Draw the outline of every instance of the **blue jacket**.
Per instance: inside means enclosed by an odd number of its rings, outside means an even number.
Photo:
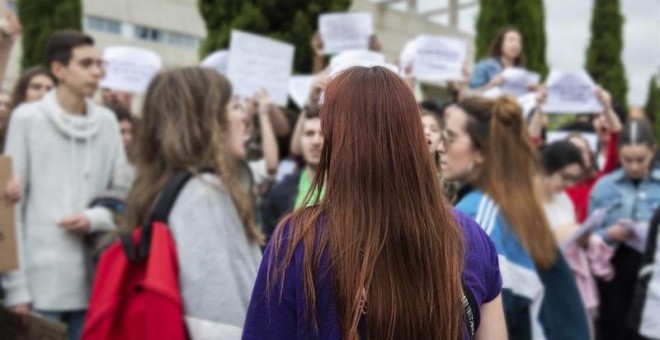
[[[493,58],[488,58],[482,60],[478,62],[474,68],[469,84],[470,89],[476,89],[481,87],[487,84],[497,75],[501,73],[502,67],[500,63],[497,59]]]
[[[601,208],[610,208],[606,215],[604,221],[597,232],[604,236],[607,229],[621,219],[627,219],[637,222],[650,221],[654,212],[660,205],[660,169],[655,168],[637,187],[626,175],[624,170],[620,169],[600,179],[594,187],[590,195],[589,215],[595,210]]]
[[[501,213],[497,204],[489,196],[478,190],[473,190],[461,199],[456,208],[476,220],[489,236],[495,245],[498,255],[503,285],[502,294],[509,339],[534,340],[589,339],[588,323],[584,307],[570,268],[557,249],[557,262],[546,271],[538,271],[532,259]]]

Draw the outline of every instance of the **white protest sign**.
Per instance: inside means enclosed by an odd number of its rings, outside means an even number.
[[[463,69],[467,54],[467,45],[465,41],[457,39],[441,36],[429,36],[425,35],[416,38],[416,51],[413,63],[413,74],[417,79],[430,81],[459,80],[463,78]]]
[[[369,47],[369,38],[373,33],[373,23],[371,13],[329,13],[320,15],[318,21],[319,32],[323,40],[323,46],[325,54],[332,54],[348,50],[362,49],[366,51]]]
[[[401,75],[406,75],[405,73],[409,67],[412,71],[412,69],[416,53],[417,53],[417,39],[413,39],[407,43],[402,50],[399,59],[399,63]]]
[[[376,66],[382,66],[387,68],[398,74],[398,68],[394,65],[385,62],[385,56],[381,53],[364,50],[353,50],[342,52],[331,59],[329,67],[329,72],[331,76],[333,76],[342,71],[355,66],[371,67]]]
[[[588,74],[584,71],[568,72],[552,70],[546,82],[547,96],[543,109],[547,113],[602,113],[603,107],[596,97],[596,85]]]
[[[597,134],[593,133],[580,132],[566,131],[553,131],[547,133],[546,139],[547,143],[552,143],[561,140],[565,140],[571,135],[576,133],[580,135],[588,144],[592,152],[598,152],[598,138]]]
[[[279,105],[286,105],[294,55],[294,49],[293,45],[281,42],[261,36],[234,30],[231,34],[231,40],[227,76],[231,80],[235,93],[241,96],[250,97],[262,89],[266,90],[274,102]]]
[[[161,57],[157,54],[149,50],[141,48],[124,46],[115,46],[105,48],[103,54],[103,59],[106,64],[105,76],[100,82],[99,87],[105,88],[133,93],[144,93],[152,79],[160,70],[163,64]]]
[[[506,68],[501,74],[505,81],[501,86],[501,90],[506,93],[516,97],[520,97],[529,93],[529,86],[538,84],[540,79],[540,75],[522,68]]]
[[[303,108],[309,96],[314,79],[314,76],[310,75],[305,75],[301,76],[292,76],[289,83],[289,95],[299,108]]]
[[[226,50],[219,50],[210,54],[201,62],[201,66],[204,67],[213,69],[223,75],[227,75],[227,71],[229,56],[229,52]]]

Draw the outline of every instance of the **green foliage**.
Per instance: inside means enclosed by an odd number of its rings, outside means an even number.
[[[303,0],[199,0],[198,4],[200,12],[205,22],[208,34],[200,49],[200,56],[204,57],[216,50],[229,47],[231,30],[238,29],[267,36],[291,43],[296,47],[294,66],[294,70],[298,72],[310,72],[312,53],[310,45],[310,41],[317,27],[317,21],[318,15],[325,12],[346,11],[350,5],[350,0],[317,0],[313,1]]]
[[[626,97],[628,88],[624,66],[621,59],[621,55],[623,48],[623,33],[622,28],[624,19],[620,12],[619,0],[595,0],[593,9],[591,25],[591,40],[587,51],[586,68],[596,83],[600,84],[610,92],[615,101],[625,107],[627,102]]]
[[[544,77],[548,71],[545,53],[546,44],[543,0],[482,0],[476,24],[476,39],[477,57],[481,58],[487,56],[492,41],[502,27],[511,26],[518,28],[522,32],[524,52],[527,60],[526,68],[541,73]]]
[[[660,74],[659,74],[652,77],[649,83],[649,88],[647,100],[644,110],[647,116],[652,122],[655,135],[656,141],[660,141]]]
[[[82,5],[80,0],[49,0],[45,1],[25,0],[18,0],[17,7],[19,18],[22,24],[22,40],[23,52],[21,62],[22,70],[38,64],[43,64],[44,60],[44,51],[46,42],[49,36],[56,31],[64,29],[69,29],[82,30]]]

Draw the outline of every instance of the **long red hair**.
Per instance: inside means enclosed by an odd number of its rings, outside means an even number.
[[[339,74],[328,85],[320,113],[324,137],[321,161],[310,192],[318,193],[325,187],[325,197],[307,197],[308,201],[319,203],[307,208],[298,210],[282,221],[290,226],[286,235],[281,226],[273,237],[268,281],[270,289],[277,289],[297,247],[303,246],[303,268],[305,315],[311,326],[316,327],[316,296],[315,287],[322,255],[328,257],[334,285],[341,330],[346,339],[360,338],[359,325],[363,317],[366,338],[379,339],[412,339],[423,338],[462,339],[461,277],[465,250],[463,235],[442,193],[442,189],[426,145],[417,105],[413,94],[404,81],[394,73],[382,67],[354,67]],[[366,309],[361,306],[366,291]]]

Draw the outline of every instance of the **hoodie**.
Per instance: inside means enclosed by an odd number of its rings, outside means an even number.
[[[5,305],[9,306],[32,301],[33,309],[49,311],[81,310],[87,308],[90,287],[86,279],[83,236],[62,229],[58,224],[62,219],[78,212],[84,212],[91,221],[91,231],[112,230],[114,225],[110,211],[101,207],[86,209],[91,200],[101,193],[110,190],[127,191],[129,183],[122,183],[120,174],[127,164],[116,119],[110,111],[86,99],[86,115],[77,116],[66,113],[58,103],[55,89],[39,101],[21,105],[12,114],[4,153],[12,157],[13,170],[21,185],[22,199],[17,208],[17,225],[19,241],[19,270],[4,276],[3,283],[6,293]]]

